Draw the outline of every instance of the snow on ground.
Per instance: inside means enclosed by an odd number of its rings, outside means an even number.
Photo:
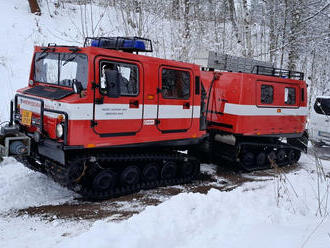
[[[318,181],[314,158],[310,155],[304,155],[300,162],[301,166],[295,170],[287,173],[281,173],[269,180],[248,182],[229,192],[212,189],[206,194],[194,193],[182,193],[168,199],[156,206],[148,206],[141,212],[126,220],[120,221],[108,218],[94,222],[85,220],[69,220],[53,218],[47,219],[36,217],[14,215],[10,210],[33,206],[39,206],[47,204],[60,204],[73,201],[74,194],[59,186],[41,174],[30,171],[10,158],[0,164],[0,247],[35,247],[36,245],[44,247],[94,247],[98,248],[107,247],[243,247],[314,247],[329,247],[330,241],[330,220],[328,216],[330,207],[327,203],[330,171],[330,161],[321,160],[326,177],[321,177],[319,184],[321,204],[321,215],[318,206]],[[216,173],[213,165],[204,165],[203,171],[209,173]],[[126,207],[135,204],[133,200],[127,202]]]
[[[0,210],[2,213],[13,209],[19,209],[32,206],[51,204],[60,204],[72,200],[76,195],[72,192],[60,186],[51,180],[46,176],[40,173],[32,171],[18,163],[12,157],[4,160],[0,165]]]
[[[330,206],[326,203],[328,196],[329,180],[320,182],[321,199],[323,202],[321,206],[322,214],[318,213],[317,178],[316,174],[311,172],[313,168],[311,158],[304,156],[301,170],[291,173],[283,174],[281,179],[277,178],[271,181],[248,183],[230,192],[221,192],[213,188],[205,195],[193,193],[182,193],[157,206],[148,207],[141,213],[119,223],[109,222],[105,220],[96,222],[91,229],[85,233],[59,244],[58,247],[157,247],[281,247],[329,247],[330,241],[330,220],[328,216]]]
[[[42,221],[38,218],[34,218],[27,216],[22,216],[20,217],[0,217],[0,247],[5,248],[19,248],[40,247],[44,248],[49,247],[54,247],[60,242],[64,239],[68,239],[82,231],[86,231],[91,225],[85,221],[75,222],[60,220],[46,221]]]

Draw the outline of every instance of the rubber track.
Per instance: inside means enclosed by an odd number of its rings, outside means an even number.
[[[283,143],[279,141],[279,142],[273,144],[271,143],[258,143],[258,144],[250,142],[242,142],[241,141],[240,146],[246,146],[250,147],[247,149],[251,149],[253,147],[258,150],[258,149],[262,148],[261,149],[265,146],[279,149],[291,149],[299,151],[301,150],[289,144]],[[239,166],[243,169],[249,172],[255,171],[258,170],[270,169],[272,168],[271,164],[267,164],[269,165],[261,168],[249,168],[245,166],[242,162],[239,162],[238,165]],[[281,167],[290,165],[288,161],[286,161],[281,163],[277,162],[276,164]]]
[[[68,177],[68,170],[61,165],[53,161],[46,161],[45,166],[46,174],[52,177],[58,183],[80,194],[84,199],[91,200],[102,200],[114,198],[134,193],[143,190],[154,189],[152,188],[169,186],[173,185],[190,183],[193,179],[197,179],[199,175],[199,166],[198,169],[198,173],[192,176],[169,179],[161,179],[150,182],[143,182],[133,185],[121,186],[105,191],[97,191],[92,188],[88,188],[83,185],[69,182]],[[162,162],[163,160],[170,161],[183,161],[188,160],[199,164],[199,161],[195,158],[182,153],[173,152],[169,153],[160,153],[152,154],[144,153],[137,154],[131,153],[110,155],[105,153],[82,155],[71,160],[69,164],[82,163],[94,156],[98,162],[105,162],[111,164],[112,162],[119,163],[135,162],[139,163],[144,162]],[[27,162],[25,159],[24,164],[29,168],[33,167],[31,164],[27,166]]]

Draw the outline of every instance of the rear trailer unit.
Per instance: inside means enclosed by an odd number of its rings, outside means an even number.
[[[198,149],[194,154],[203,160],[220,164],[224,161],[231,161],[231,167],[235,164],[249,171],[267,168],[276,164],[282,166],[294,163],[299,160],[301,151],[306,151],[307,143],[305,128],[307,111],[307,95],[306,84],[303,80],[304,74],[299,72],[275,68],[265,62],[210,52],[208,59],[208,64],[201,72],[201,81],[205,90],[204,99],[205,113],[207,121],[208,145],[201,145],[202,153]]]

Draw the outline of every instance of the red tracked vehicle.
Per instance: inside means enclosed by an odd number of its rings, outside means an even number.
[[[2,128],[1,133],[2,140],[1,155],[14,155],[27,166],[48,174],[60,183],[91,199],[104,199],[129,193],[145,188],[189,182],[199,174],[199,161],[196,157],[217,162],[227,159],[235,161],[248,170],[269,167],[268,157],[282,164],[298,161],[300,152],[297,147],[292,146],[303,133],[305,124],[306,86],[300,73],[274,69],[269,73],[269,68],[257,66],[257,72],[252,73],[215,72],[216,66],[203,71],[197,65],[139,55],[138,52],[152,52],[151,41],[143,38],[86,38],[85,47],[58,46],[50,43],[47,47],[35,47],[28,87],[18,90],[12,105],[10,124]],[[278,141],[282,137],[291,138],[285,143]],[[288,78],[276,77],[278,72]],[[298,75],[300,80],[291,79]],[[188,155],[181,151],[188,150]]]

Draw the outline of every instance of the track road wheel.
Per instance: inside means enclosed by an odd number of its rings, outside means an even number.
[[[181,168],[181,175],[184,177],[188,177],[194,175],[196,169],[194,164],[188,161],[182,164],[180,170]]]
[[[143,180],[146,182],[154,181],[158,179],[159,177],[159,171],[158,167],[155,163],[152,163],[148,164],[144,167],[142,172]]]
[[[285,150],[283,149],[279,149],[276,155],[277,157],[277,161],[280,166],[286,165],[287,164],[286,161],[287,163],[286,159],[287,155]]]
[[[140,171],[138,167],[136,166],[127,166],[122,172],[120,177],[120,181],[122,185],[131,185],[136,184],[139,182],[140,178]]]
[[[248,153],[243,154],[242,162],[244,167],[246,170],[250,170],[254,168],[255,166],[255,154],[251,152],[246,152]]]
[[[288,153],[288,161],[290,165],[296,162],[295,160],[296,156],[295,152],[292,148]]]
[[[258,168],[264,168],[266,167],[266,163],[267,159],[266,154],[265,152],[261,152],[257,154],[256,159],[256,163]]]
[[[299,160],[301,156],[301,151],[297,150],[294,150],[295,155],[294,159],[294,163],[297,163]]]
[[[68,168],[68,170],[67,175],[69,184],[70,183],[79,183],[84,175],[85,173],[85,166],[81,163],[76,163],[72,165]]]
[[[272,164],[275,163],[276,165],[277,161],[277,156],[275,152],[273,151],[272,151],[268,153],[267,157],[269,161],[271,166],[269,167],[272,167]]]
[[[93,188],[96,190],[104,191],[115,187],[117,180],[117,175],[112,170],[108,169],[107,170],[103,170],[98,173],[95,177],[93,181]]]
[[[200,161],[198,160],[193,160],[192,162],[194,170],[193,175],[195,177],[199,176],[200,174]]]
[[[162,168],[161,173],[161,179],[171,179],[175,177],[176,176],[177,166],[175,162],[166,162]]]

